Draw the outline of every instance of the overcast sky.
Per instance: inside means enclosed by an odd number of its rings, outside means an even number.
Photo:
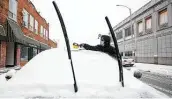
[[[127,8],[119,7],[115,6],[118,4],[125,5],[131,8],[133,12],[137,10],[145,4],[151,0],[55,0],[62,14],[67,30],[69,37],[71,42],[75,41],[78,42],[86,42],[91,39],[96,39],[98,34],[101,33],[105,34],[108,33],[108,28],[104,16],[108,16],[111,22],[112,26],[114,26],[129,16],[129,12]],[[42,16],[50,23],[50,38],[53,39],[63,41],[63,36],[60,24],[57,16],[52,3],[53,0],[31,0],[36,7],[38,11],[40,11]]]

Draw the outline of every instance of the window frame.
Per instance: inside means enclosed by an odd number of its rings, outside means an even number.
[[[129,26],[128,27],[124,29],[125,33],[125,37],[126,37],[132,36],[131,29],[132,28],[131,25]],[[129,30],[128,34],[129,34],[130,31],[130,35],[128,35],[126,36],[126,32],[127,28]]]
[[[143,21],[144,20],[141,20],[137,22],[137,33],[139,36],[143,35],[144,28]],[[142,23],[142,31],[140,33],[139,30],[139,23]]]
[[[38,34],[38,28],[39,24],[37,20],[35,18],[34,23],[34,33],[37,34]],[[37,26],[36,24],[37,22]]]
[[[29,61],[29,47],[24,45],[19,45],[21,46],[20,49],[21,50],[20,59],[22,61]],[[25,48],[23,47],[27,48],[27,52],[26,49],[24,49],[27,53],[26,58],[23,58],[22,55],[22,48]]]
[[[145,30],[148,30],[152,29],[152,24],[153,26],[152,21],[152,16],[149,16],[145,18]],[[151,24],[150,23],[150,28],[147,28],[148,24],[147,26],[147,21],[150,20]]]
[[[153,20],[152,15],[150,15],[146,17],[145,20],[145,30],[146,34],[150,34],[154,31],[152,31],[153,25],[152,18]],[[152,21],[150,21],[151,23],[151,27],[149,28],[147,28],[147,20],[151,19],[150,20]]]
[[[116,33],[117,40],[119,40],[123,38],[123,31],[122,30]],[[122,37],[120,36],[122,38],[118,38],[120,33],[121,33]]]
[[[29,14],[28,11],[26,9],[23,9],[23,23],[22,23],[24,27],[29,28]],[[26,17],[26,20],[25,20],[25,17]],[[26,21],[27,20],[27,21]]]
[[[168,11],[167,7],[164,8],[158,11],[158,24],[160,28],[163,28],[168,26]],[[162,12],[163,13],[166,12],[167,12],[167,22],[165,22],[162,24],[159,22],[162,20],[160,20]]]
[[[34,20],[35,21],[33,16],[30,14],[29,17],[29,30],[33,32],[34,32]],[[32,22],[33,20],[33,22],[31,25],[31,18],[33,18]],[[32,24],[33,26],[31,26]]]
[[[40,36],[43,37],[44,35],[44,28],[41,24],[40,26]]]
[[[14,21],[17,21],[17,11],[18,11],[18,8],[17,8],[18,7],[18,0],[9,0],[9,6],[8,9],[10,10],[8,11],[8,17],[14,20]],[[16,2],[14,3],[14,2]],[[11,8],[11,7],[13,7]],[[16,4],[16,5],[15,4]],[[15,6],[15,7],[14,7]]]

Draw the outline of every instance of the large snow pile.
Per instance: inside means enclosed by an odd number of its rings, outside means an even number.
[[[67,53],[63,51],[58,51],[58,49],[51,49],[50,51],[46,51],[42,52],[35,57],[25,65],[22,69],[23,70],[18,71],[14,77],[14,78],[9,81],[9,83],[18,84],[31,84],[35,83],[40,84],[38,83],[45,84],[73,84],[72,74],[70,65],[70,61],[68,59]]]
[[[0,97],[7,97],[12,96],[10,97],[25,96],[23,97],[32,96],[48,96],[66,97],[73,98],[71,97],[78,98],[94,98],[99,97],[103,98],[107,97],[120,98],[157,98],[159,97],[164,98],[168,97],[163,94],[157,91],[153,88],[148,86],[140,81],[134,78],[132,74],[128,71],[124,69],[124,80],[125,85],[124,89],[119,81],[119,76],[118,65],[117,61],[112,58],[106,54],[98,52],[82,50],[83,51],[76,51],[72,52],[72,55],[75,73],[79,91],[76,93],[74,93],[73,84],[73,79],[70,62],[68,59],[67,52],[63,50],[59,49],[51,49],[41,53],[35,57],[24,67],[19,71],[16,74],[12,79],[2,86],[0,86]]]

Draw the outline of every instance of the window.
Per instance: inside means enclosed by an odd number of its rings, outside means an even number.
[[[148,17],[147,19],[146,17],[146,30],[148,30],[152,28],[152,17]]]
[[[123,52],[120,52],[120,55],[123,56]]]
[[[117,33],[116,34],[117,40],[124,38],[123,37],[122,31],[121,31]]]
[[[37,55],[38,51],[36,48],[33,48],[33,57]]]
[[[28,28],[28,24],[29,14],[24,8],[23,11],[23,26],[24,26]]]
[[[164,10],[159,12],[159,25],[163,25],[168,23],[168,20],[167,9]]]
[[[125,37],[127,37],[131,35],[131,27],[129,27],[125,29]]]
[[[44,36],[42,37],[46,38],[46,29],[44,27]]]
[[[48,38],[48,34],[49,34],[47,30],[46,31],[46,38],[48,41],[49,36]]]
[[[142,33],[143,31],[143,22],[141,20],[138,24],[138,33]]]
[[[134,34],[134,23],[132,26],[132,32],[131,32],[133,36]]]
[[[41,25],[40,30],[40,34],[42,38],[44,34],[44,29],[42,25]]]
[[[39,21],[35,20],[35,27],[34,31],[37,35],[38,33],[38,22]]]
[[[21,45],[21,61],[28,61],[28,47]]]
[[[126,53],[125,51],[125,56],[132,56],[132,51],[127,51]]]
[[[10,18],[16,21],[17,19],[17,0],[9,0],[9,10],[8,14],[9,18]]]
[[[30,20],[29,29],[34,32],[34,19],[32,15],[30,15]]]

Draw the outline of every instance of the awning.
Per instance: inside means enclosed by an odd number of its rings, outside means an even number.
[[[45,49],[49,49],[51,48],[47,45],[42,43],[41,45],[40,43],[40,48],[44,50]]]
[[[19,25],[14,21],[8,18],[8,20],[7,18],[8,21],[7,28],[8,26],[7,31],[8,31],[7,34],[7,38],[9,42],[16,42],[27,45],[28,46],[38,46],[36,47],[41,48],[41,46],[45,46],[47,44],[44,44],[38,41],[24,35]],[[48,45],[47,46],[42,49],[46,49],[50,48]]]
[[[0,40],[6,40],[6,33],[2,25],[0,25]]]

